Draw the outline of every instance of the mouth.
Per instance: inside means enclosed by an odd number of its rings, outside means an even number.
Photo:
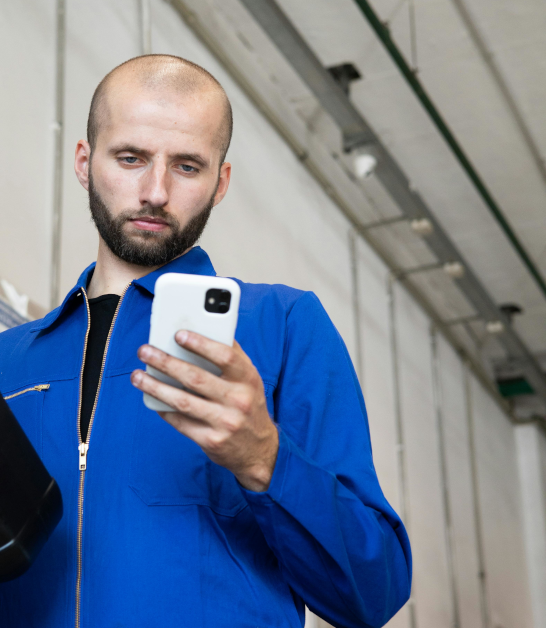
[[[161,231],[165,229],[169,226],[167,222],[161,218],[151,217],[145,217],[147,216],[136,219],[129,220],[136,228],[140,230],[157,232]]]

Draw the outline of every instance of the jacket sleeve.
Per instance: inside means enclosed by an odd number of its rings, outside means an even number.
[[[411,555],[409,541],[402,522],[386,500],[380,488],[373,464],[367,416],[359,384],[345,345],[314,293],[304,293],[296,302],[288,315],[282,369],[274,397],[275,417],[280,432],[280,445],[272,480],[266,492],[258,493],[242,489],[268,543],[279,562],[285,579],[311,610],[334,626],[341,628],[379,627],[385,624],[409,598],[411,579]]]

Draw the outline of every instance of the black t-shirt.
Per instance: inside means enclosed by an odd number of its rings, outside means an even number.
[[[119,295],[107,294],[89,300],[91,324],[88,339],[83,377],[82,394],[82,403],[80,419],[80,427],[82,442],[86,442],[90,421],[99,381],[106,342],[117,306],[120,299]]]

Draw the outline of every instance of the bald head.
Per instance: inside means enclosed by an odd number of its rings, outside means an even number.
[[[94,151],[101,128],[108,123],[110,112],[110,94],[115,91],[137,87],[158,98],[166,92],[183,97],[205,96],[217,98],[220,103],[220,120],[216,121],[218,125],[217,140],[221,155],[220,164],[224,161],[231,139],[233,123],[231,105],[220,83],[202,67],[180,57],[168,55],[146,55],[131,59],[116,67],[100,82],[92,98],[87,127],[88,140],[92,151]]]

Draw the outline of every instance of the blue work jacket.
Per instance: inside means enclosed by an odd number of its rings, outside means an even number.
[[[408,600],[411,576],[410,546],[402,522],[383,496],[374,468],[364,401],[346,346],[314,294],[278,285],[241,284],[241,303],[236,338],[261,374],[270,414],[280,431],[280,446],[269,490],[259,493],[242,489],[230,471],[211,462],[199,447],[144,406],[141,393],[129,383],[132,370],[144,367],[137,357],[137,347],[147,342],[155,280],[166,271],[215,276],[208,254],[198,247],[129,285],[122,297],[111,331],[89,438],[85,471],[80,469],[79,407],[88,318],[85,289],[93,265],[86,269],[60,306],[40,320],[0,333],[0,390],[61,489],[64,502],[64,517],[28,573],[0,586],[0,627],[5,628],[294,628],[304,625],[304,603],[336,627],[382,626]]]

